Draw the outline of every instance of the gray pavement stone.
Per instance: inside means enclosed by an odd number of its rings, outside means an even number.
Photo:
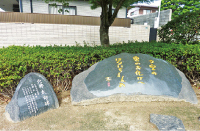
[[[185,131],[185,128],[181,120],[174,116],[161,115],[155,114],[150,114],[150,122],[156,125],[160,131]]]

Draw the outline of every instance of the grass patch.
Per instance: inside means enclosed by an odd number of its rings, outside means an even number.
[[[190,129],[200,130],[200,121],[198,119],[200,112],[199,108],[192,106],[180,107],[176,107],[176,106],[174,107],[169,107],[165,108],[161,111],[162,113],[162,114],[166,115],[175,116],[180,119],[181,119],[185,127],[185,128]]]
[[[80,121],[81,124],[80,129],[83,130],[102,130],[107,128],[105,128],[106,124],[106,120],[105,122],[103,118],[105,117],[103,113],[104,112],[89,112],[91,113],[87,113],[83,116],[83,120]]]

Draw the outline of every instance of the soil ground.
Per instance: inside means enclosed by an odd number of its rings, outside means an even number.
[[[46,112],[35,117],[32,117],[18,123],[9,122],[6,118],[4,114],[6,105],[9,101],[0,104],[0,130],[158,130],[156,126],[150,122],[150,114],[155,114],[170,115],[175,116],[182,120],[186,130],[200,130],[200,122],[197,117],[200,117],[200,91],[197,87],[193,87],[199,101],[197,105],[194,105],[187,102],[134,102],[121,102],[104,104],[100,104],[85,106],[75,106],[71,105],[70,95],[69,91],[61,93],[58,96],[60,107],[56,109],[50,110]]]

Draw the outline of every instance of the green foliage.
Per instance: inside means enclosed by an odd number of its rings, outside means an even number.
[[[192,11],[193,12],[199,12],[200,10],[200,1],[198,0],[162,0],[161,3],[161,10],[173,9],[172,10],[172,17],[173,19],[179,17],[179,15],[181,15]]]
[[[169,22],[165,25],[161,27],[161,28],[158,32],[158,34],[160,38],[161,41],[167,43],[180,43],[184,44],[193,43],[198,43],[198,38],[196,37],[200,35],[200,11],[198,12],[192,12],[186,13],[182,15],[181,15],[177,18],[176,18]]]
[[[168,61],[186,74],[186,76],[192,80],[200,80],[200,44],[193,45],[171,44],[162,43],[136,42],[134,43],[130,42],[128,43],[118,44],[112,45],[108,48],[100,46],[90,47],[86,45],[84,47],[54,46],[43,47],[39,46],[34,47],[12,46],[5,48],[0,48],[0,93],[12,96],[20,80],[27,74],[31,72],[37,72],[44,75],[50,82],[54,86],[55,91],[66,90],[70,89],[72,81],[74,76],[87,69],[94,64],[106,58],[119,54],[123,52],[132,53],[139,53],[148,54],[157,58],[160,58]]]
[[[103,19],[107,19],[108,20],[104,20],[108,22],[108,24],[105,24],[110,26],[113,22],[117,15],[120,8],[125,7],[129,7],[130,5],[131,4],[139,2],[147,2],[149,3],[155,0],[89,0],[89,2],[91,5],[91,9],[95,9],[99,7],[101,7],[102,8],[101,17],[106,17]],[[113,7],[115,9],[113,13],[112,12]]]

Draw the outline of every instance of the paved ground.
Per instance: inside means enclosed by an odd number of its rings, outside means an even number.
[[[27,119],[19,123],[12,123],[7,120],[4,115],[6,103],[0,105],[0,130],[158,130],[156,126],[149,122],[150,118],[150,114],[157,114],[170,115],[175,116],[182,120],[186,130],[200,130],[200,122],[198,118],[200,115],[200,103],[193,105],[189,103],[185,102],[127,102],[123,102],[103,104],[92,105],[86,106],[72,106],[70,100],[69,91],[58,95],[60,106],[58,109],[50,110],[38,116]],[[196,93],[199,101],[200,101],[200,90],[194,87]]]

